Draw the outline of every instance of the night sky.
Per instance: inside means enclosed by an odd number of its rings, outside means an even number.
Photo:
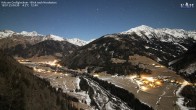
[[[68,38],[77,37],[84,40],[101,37],[102,35],[120,32],[125,31],[131,28],[142,25],[146,25],[150,26],[154,28],[181,28],[187,30],[196,30],[196,0],[56,0],[57,3],[56,5],[41,5],[37,7],[4,7],[0,6],[0,30],[9,29],[17,32],[26,31],[36,31],[41,34],[47,35],[48,34],[53,34],[64,37]],[[181,3],[186,3],[186,2],[194,4],[194,8],[187,9],[179,7]],[[28,0],[31,1],[50,1],[48,0]],[[17,1],[15,0],[0,0],[1,1]],[[19,1],[26,1],[24,0],[16,0]],[[55,0],[49,0],[54,2]]]

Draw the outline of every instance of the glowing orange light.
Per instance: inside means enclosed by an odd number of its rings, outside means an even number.
[[[162,84],[161,81],[156,81],[155,84],[159,86],[163,85]]]
[[[142,88],[140,89],[144,91],[148,90],[148,88],[144,86],[139,87]]]
[[[99,75],[97,74],[92,75],[95,77],[99,77]]]

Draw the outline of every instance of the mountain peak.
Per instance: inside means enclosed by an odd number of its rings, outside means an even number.
[[[14,33],[14,31],[10,30],[4,30],[0,31],[1,32],[10,33]]]
[[[147,36],[149,38],[158,37],[163,41],[174,41],[180,38],[192,38],[196,40],[196,32],[192,31],[186,31],[182,29],[174,29],[164,28],[160,28],[156,29],[145,25],[142,25],[134,28],[132,28],[127,31],[122,32],[119,34],[133,34],[133,33],[137,34],[137,35],[142,37],[143,36]],[[167,36],[167,39],[165,39],[165,36]]]
[[[16,33],[14,31],[10,30],[1,30],[0,33],[0,38],[5,38],[13,34],[14,33]]]
[[[18,33],[18,34],[26,36],[38,36],[39,34],[35,31],[30,32],[24,31],[20,32],[22,33]]]
[[[81,40],[77,38],[73,38],[71,39],[67,39],[67,41],[71,43],[79,46],[83,46],[87,44],[89,42],[82,40]]]
[[[155,31],[153,30],[156,30],[151,27],[144,25],[139,26],[134,28],[132,28],[127,31],[122,32],[122,34],[130,34],[134,32],[135,32],[135,33],[140,35],[140,32],[143,31],[148,32],[149,33]]]
[[[46,35],[45,40],[53,40],[60,41],[64,41],[64,38],[56,35],[50,34],[48,35]]]
[[[153,28],[146,25],[142,25],[134,28],[131,29],[142,29],[140,30],[149,29],[153,29]]]
[[[71,43],[79,46],[83,46],[95,40],[96,39],[92,39],[88,41],[86,41],[76,38],[70,38],[72,39],[67,39],[67,41]]]

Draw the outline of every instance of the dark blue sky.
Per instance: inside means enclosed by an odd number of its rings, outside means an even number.
[[[129,29],[143,24],[156,28],[168,27],[169,28],[180,28],[188,30],[196,30],[196,0],[49,0],[52,1],[57,1],[57,5],[42,5],[38,7],[31,7],[27,8],[23,7],[17,8],[13,8],[4,7],[0,6],[0,30],[9,29],[17,32],[26,31],[36,31],[41,34],[53,34],[69,38],[73,37],[77,37],[81,39],[88,40],[93,38],[97,38],[105,34],[115,33],[118,32],[125,31]],[[184,9],[180,8],[180,3],[193,3],[195,7],[191,9]],[[31,1],[50,1],[48,0],[28,0]],[[16,0],[18,1],[26,1],[24,0]],[[15,1],[15,0],[9,0],[11,1]],[[10,1],[8,0],[4,0],[5,1]]]

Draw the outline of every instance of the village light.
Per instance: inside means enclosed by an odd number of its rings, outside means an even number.
[[[137,78],[137,75],[130,75],[129,77],[130,79],[134,79]]]
[[[161,81],[156,81],[155,84],[159,86],[163,85],[162,84]]]
[[[142,88],[140,89],[144,91],[148,90],[148,88],[144,86],[139,87]]]
[[[99,77],[99,75],[97,74],[92,75],[95,77]]]

